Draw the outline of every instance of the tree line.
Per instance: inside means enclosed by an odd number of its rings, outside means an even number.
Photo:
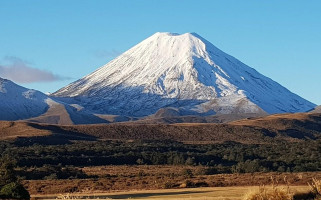
[[[18,167],[42,167],[47,166],[49,172],[50,166],[58,166],[65,171],[57,172],[57,176],[69,169],[65,167],[72,166],[78,167],[89,166],[114,165],[199,165],[211,167],[217,173],[240,173],[263,172],[294,172],[317,171],[321,171],[321,161],[318,156],[321,151],[321,141],[307,141],[294,143],[286,142],[280,142],[265,144],[244,144],[233,142],[228,142],[221,144],[186,144],[174,141],[75,141],[71,144],[55,145],[46,145],[36,144],[24,146],[17,145],[13,142],[0,142],[0,151],[3,155],[7,155],[16,159]],[[74,170],[72,177],[80,177],[84,175]]]

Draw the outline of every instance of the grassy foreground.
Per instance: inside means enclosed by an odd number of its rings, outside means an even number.
[[[231,200],[242,200],[245,194],[249,192],[258,190],[259,186],[239,186],[235,187],[216,187],[196,188],[174,189],[147,190],[136,191],[122,192],[103,193],[87,194],[83,193],[81,194],[77,193],[60,195],[62,194],[50,195],[32,195],[33,199],[54,199],[58,198],[63,199],[81,198],[88,199],[131,199],[144,200],[148,199],[167,200]],[[290,186],[290,191],[294,193],[298,193],[310,191],[308,186]]]

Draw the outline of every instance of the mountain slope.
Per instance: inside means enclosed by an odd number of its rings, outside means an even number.
[[[8,80],[0,78],[0,120],[15,120],[24,119],[41,115],[43,113],[49,108],[45,101],[49,98],[44,94],[40,92],[35,90],[31,90],[20,86]]]
[[[311,111],[311,113],[321,113],[321,106],[317,106],[316,108]]]
[[[12,81],[0,78],[0,120],[21,120],[42,123],[59,124],[63,125],[80,124],[102,123],[106,123],[107,121],[96,116],[91,113],[84,110],[78,109],[74,107],[65,103],[57,101],[38,91],[25,88],[14,83]]]
[[[154,114],[158,109],[169,107],[178,108],[181,115],[205,115],[237,113],[263,113],[303,112],[312,109],[315,105],[293,93],[272,80],[262,75],[233,57],[223,52],[195,33],[187,33],[182,35],[167,33],[156,33],[89,75],[55,92],[52,96],[59,97],[71,97],[77,103],[98,113],[134,116],[143,116]]]
[[[25,120],[25,121],[32,122],[41,123],[56,124],[63,125],[84,124],[108,123],[108,121],[99,117],[96,116],[92,113],[86,111],[81,108],[77,107],[77,105],[71,105],[56,101],[52,99],[48,99],[46,102],[48,103],[49,107],[49,108],[46,112],[39,116]]]

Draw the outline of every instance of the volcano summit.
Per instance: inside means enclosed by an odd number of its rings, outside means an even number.
[[[310,110],[316,106],[312,103],[291,92],[276,82],[265,76],[231,56],[225,53],[203,38],[195,33],[176,34],[170,33],[156,33],[92,73],[74,82],[52,94],[53,96],[79,105],[96,113],[140,117],[153,114],[160,110],[168,109],[174,115],[204,115],[250,113],[267,113],[302,112]]]

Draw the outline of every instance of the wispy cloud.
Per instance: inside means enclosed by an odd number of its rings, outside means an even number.
[[[114,49],[112,50],[97,50],[94,54],[96,57],[101,58],[107,58],[105,59],[109,58],[113,59],[121,55],[122,57],[131,58],[132,58],[132,56],[125,53],[123,53],[120,51]]]
[[[99,57],[100,58],[114,58],[122,54],[121,53],[121,52],[117,50],[113,49],[114,50],[99,50],[95,52],[95,56]]]
[[[3,59],[5,60],[7,64],[0,64],[0,77],[8,79],[18,83],[24,83],[45,82],[50,82],[69,79],[69,78],[57,75],[52,73],[52,72],[45,70],[38,69],[31,66],[30,67],[31,63],[23,60],[19,58],[12,56],[7,56]]]

